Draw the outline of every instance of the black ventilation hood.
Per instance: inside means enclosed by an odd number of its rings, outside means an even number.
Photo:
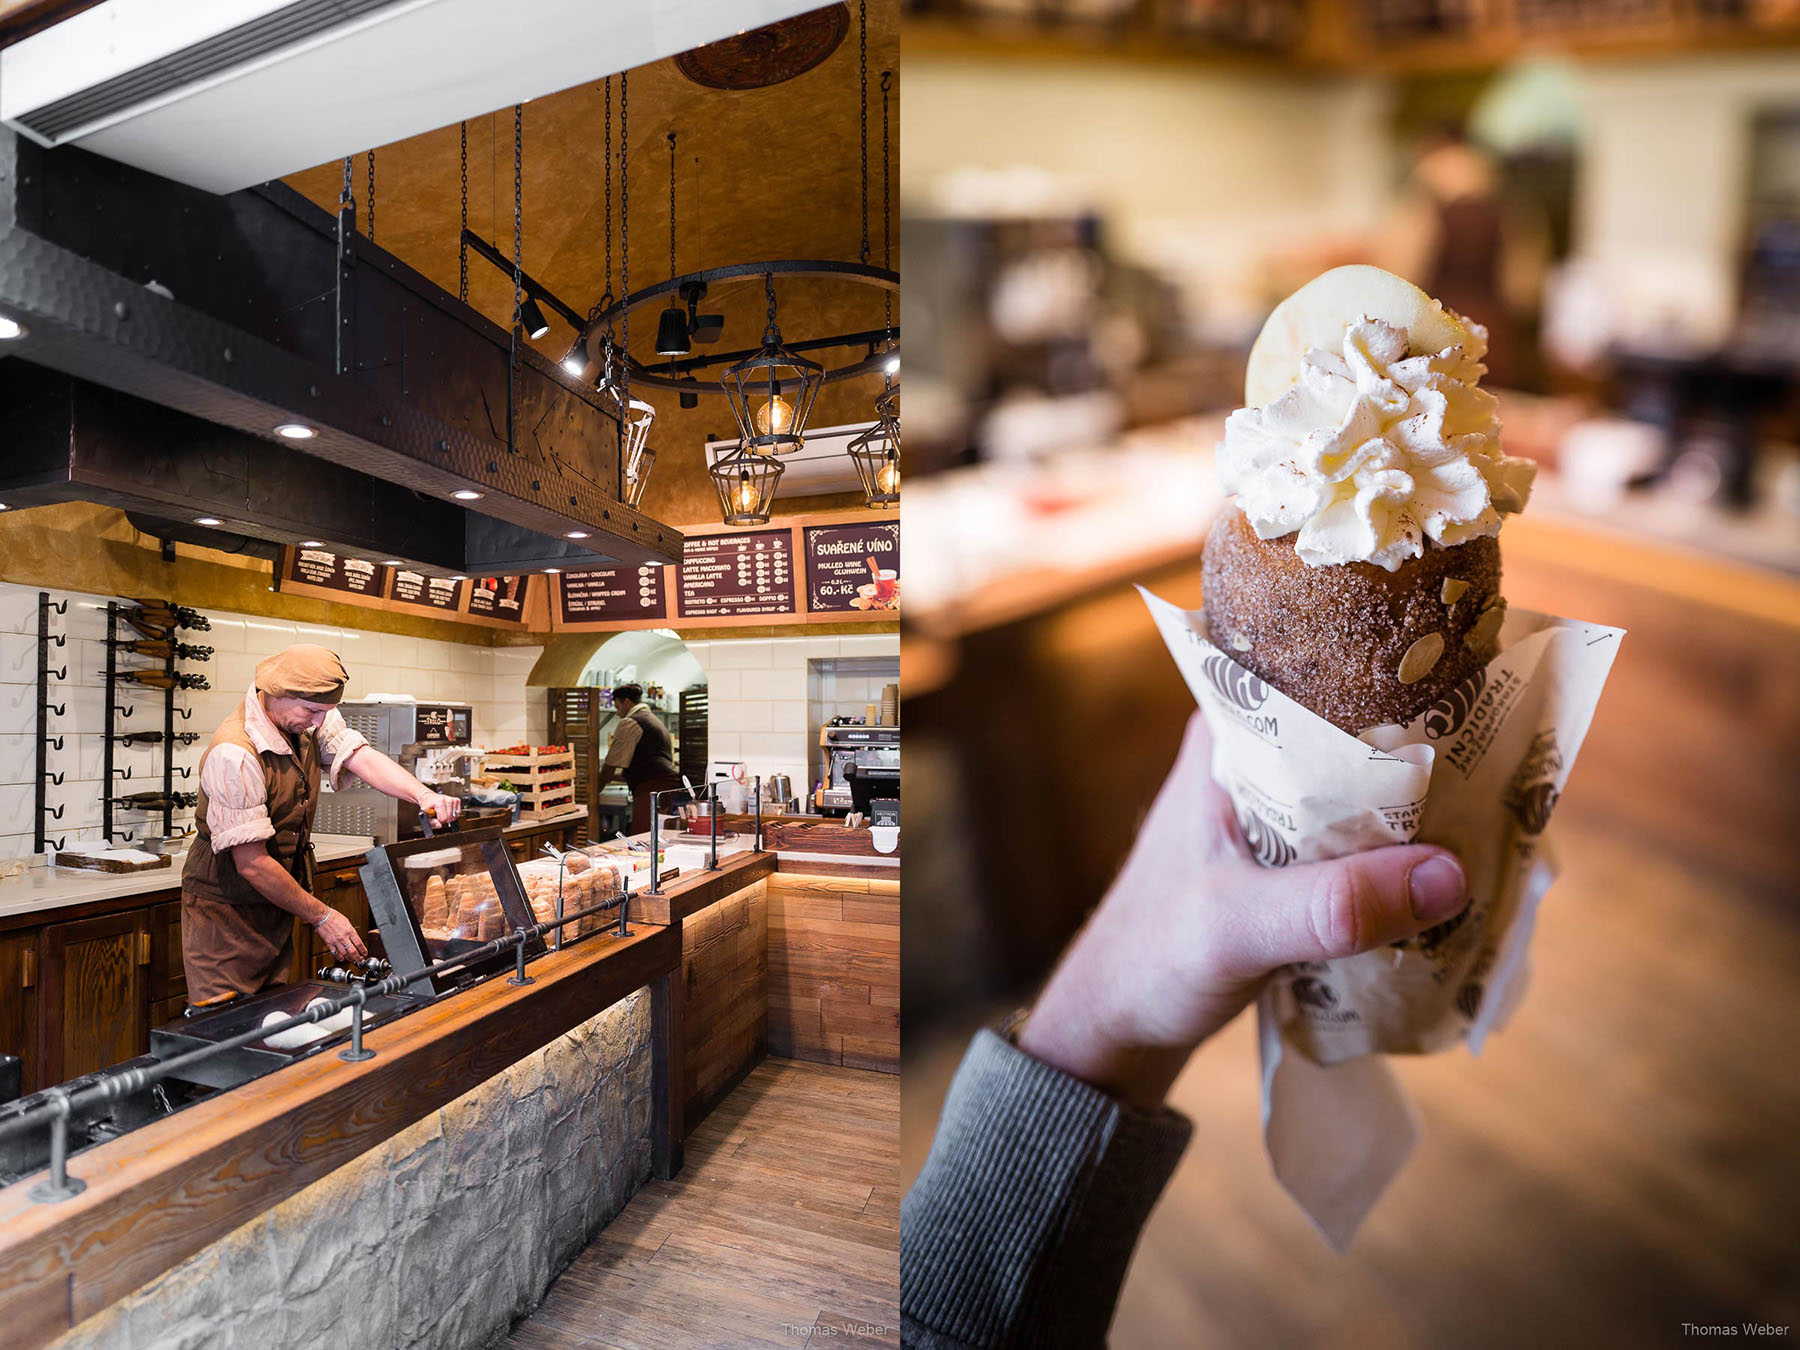
[[[53,500],[89,499],[178,520],[217,516],[231,533],[291,544],[307,538],[443,576],[680,562],[682,534],[621,502],[617,428],[596,392],[522,344],[513,367],[508,333],[353,232],[340,239],[338,220],[279,183],[218,197],[75,149],[44,150],[0,127],[0,316],[26,326],[24,337],[1,345],[0,497],[11,509]],[[274,429],[288,423],[316,432],[310,439],[284,440]]]

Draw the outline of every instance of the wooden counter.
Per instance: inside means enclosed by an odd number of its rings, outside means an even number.
[[[716,1028],[710,1014],[688,1026],[682,1013],[693,968],[683,969],[684,921],[702,915],[694,936],[704,938],[713,906],[759,902],[777,860],[765,853],[734,858],[716,873],[699,873],[664,884],[671,921],[652,923],[633,902],[630,937],[596,934],[529,963],[530,984],[516,988],[500,975],[366,1034],[376,1058],[356,1065],[341,1061],[334,1048],[72,1157],[69,1171],[88,1184],[80,1196],[52,1205],[28,1199],[32,1176],[0,1190],[0,1318],[6,1319],[8,1345],[42,1345],[330,1171],[348,1162],[637,989],[651,990],[652,1062],[652,1163],[656,1176],[669,1177],[682,1166],[688,1054],[704,1052]],[[704,977],[692,985],[697,996],[711,993]],[[763,1006],[759,977],[753,1002]]]

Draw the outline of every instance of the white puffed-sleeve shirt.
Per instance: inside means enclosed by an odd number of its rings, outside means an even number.
[[[259,757],[239,745],[227,743],[213,747],[206,756],[199,782],[207,797],[207,822],[214,852],[272,837],[275,831],[268,812],[267,783]],[[316,733],[322,762],[334,791],[353,753],[367,744],[366,738],[349,727],[335,707],[326,715]],[[247,735],[257,750],[291,756],[293,752],[285,734],[269,718],[254,687],[246,695],[244,714]]]

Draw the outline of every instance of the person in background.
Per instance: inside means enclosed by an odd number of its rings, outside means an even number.
[[[1196,1047],[1252,1002],[1269,973],[1292,962],[1341,958],[1404,939],[1451,917],[1468,904],[1464,872],[1454,855],[1426,844],[1389,847],[1326,862],[1269,870],[1254,863],[1223,792],[1210,778],[1211,738],[1198,712],[1118,879],[1058,966],[1032,1012],[1014,1014],[999,1032],[978,1032],[952,1082],[927,1162],[903,1201],[901,1227],[902,1345],[917,1350],[1090,1347],[1103,1345],[1137,1237],[1186,1146],[1192,1126],[1162,1100]]]
[[[323,772],[335,787],[345,770],[390,796],[410,800],[445,823],[457,817],[461,802],[430,789],[348,727],[338,708],[348,676],[339,656],[324,647],[302,643],[287,648],[257,665],[251,690],[214,734],[200,762],[195,839],[187,855],[182,878],[182,948],[188,1000],[193,1007],[212,1006],[289,981],[294,916],[311,923],[339,961],[366,959],[367,951],[349,918],[313,896],[310,836]]]
[[[622,776],[633,795],[631,834],[647,831],[651,821],[651,794],[683,787],[673,755],[673,740],[667,728],[643,702],[643,689],[637,684],[623,684],[612,689],[613,704],[618,718],[595,791],[602,792],[615,776]]]

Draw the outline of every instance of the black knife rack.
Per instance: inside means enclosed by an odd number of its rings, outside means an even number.
[[[59,718],[66,715],[66,702],[53,705],[49,702],[50,660],[51,647],[63,649],[67,642],[67,633],[50,634],[49,625],[52,609],[59,615],[67,613],[68,601],[51,601],[48,592],[40,591],[38,609],[36,705],[36,811],[34,819],[34,853],[44,853],[46,846],[46,816],[61,820],[66,804],[49,805],[47,788],[52,784],[60,786],[66,777],[66,770],[52,775],[48,767],[48,751],[53,746],[60,752],[65,744],[64,735],[49,736],[48,716],[53,707]],[[68,679],[68,666],[66,657],[54,673],[59,682]],[[54,843],[59,850],[64,846],[65,837],[58,837]]]
[[[121,694],[134,695],[155,691],[127,678],[131,670],[155,670],[155,666],[120,667],[121,644],[134,640],[119,633],[121,619],[131,625],[131,616],[142,612],[139,606],[113,602],[106,606],[107,620],[105,686],[107,722],[103,753],[103,834],[108,843],[115,841],[115,779],[125,783],[133,778],[133,767],[127,766],[121,771],[116,763],[115,746],[121,737],[147,728],[127,724],[146,704],[142,702],[120,702]],[[175,770],[176,723],[191,719],[193,709],[176,705],[177,633],[182,625],[171,621],[168,636],[169,650],[160,667],[171,683],[162,693],[162,793],[166,801],[172,798],[176,776],[190,779],[195,771],[191,765]],[[173,831],[173,804],[161,809],[163,835]],[[134,838],[134,830],[119,830],[118,835],[128,842]],[[141,637],[145,629],[132,625]]]

